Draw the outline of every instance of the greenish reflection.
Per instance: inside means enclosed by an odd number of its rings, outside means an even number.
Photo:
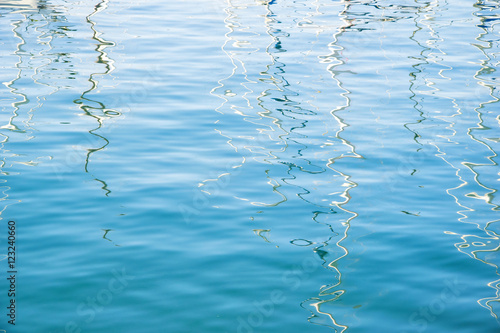
[[[120,116],[120,112],[110,108],[106,107],[105,102],[100,101],[97,96],[93,97],[91,96],[98,91],[99,83],[98,77],[109,76],[115,68],[113,59],[110,58],[106,49],[109,47],[114,47],[115,43],[105,39],[99,31],[96,23],[93,19],[94,16],[106,10],[108,6],[109,0],[103,0],[94,6],[94,11],[85,18],[92,31],[92,38],[96,43],[95,51],[98,54],[96,63],[104,65],[104,70],[101,72],[92,73],[89,77],[90,88],[82,93],[79,99],[73,102],[78,105],[85,115],[90,117],[96,120],[97,126],[88,132],[94,137],[91,141],[96,143],[99,147],[95,148],[88,148],[85,160],[85,172],[89,173],[89,164],[92,154],[101,151],[109,145],[109,140],[103,135],[101,130],[105,120],[115,117]],[[105,196],[109,196],[111,191],[105,181],[95,176],[93,176],[96,181],[102,184],[101,189],[105,192]]]
[[[10,22],[14,43],[9,43],[9,37],[5,38],[4,47],[11,46],[13,50],[3,49],[6,56],[15,56],[18,60],[11,66],[17,70],[14,78],[4,84],[8,90],[3,92],[0,106],[4,111],[4,118],[8,111],[9,116],[0,127],[2,157],[1,166],[3,176],[7,175],[8,164],[22,164],[34,166],[42,160],[54,158],[50,156],[31,156],[27,153],[10,149],[8,145],[36,139],[38,129],[33,126],[33,118],[37,110],[57,99],[56,94],[65,92],[78,77],[75,61],[78,57],[75,50],[67,51],[61,43],[72,45],[74,25],[65,14],[71,6],[64,2],[40,1],[3,1],[0,5],[0,15],[4,15]],[[76,158],[86,173],[91,173],[89,164],[93,153],[103,150],[110,143],[103,133],[110,128],[102,128],[106,120],[120,116],[120,112],[107,107],[99,96],[99,80],[106,76],[110,76],[114,69],[114,61],[109,57],[107,48],[112,47],[116,44],[103,38],[94,17],[106,10],[109,1],[103,0],[96,4],[90,14],[85,17],[85,22],[90,28],[97,55],[96,64],[105,68],[101,71],[93,72],[88,78],[91,87],[81,93],[79,98],[73,101],[85,115],[95,120],[98,125],[87,132],[93,137],[84,140],[78,147],[83,147],[82,159]],[[66,173],[74,171],[75,164],[69,158],[79,152],[67,148],[63,150],[62,162],[55,162],[54,174],[62,180]],[[93,176],[107,197],[111,192],[105,180]],[[6,204],[8,198],[7,192],[10,188],[6,184],[3,188],[4,197],[2,201]],[[7,184],[7,177],[1,181]],[[6,64],[5,71],[10,69]],[[62,125],[70,122],[61,122]]]
[[[121,245],[116,244],[112,239],[108,238],[108,233],[112,232],[114,230],[112,229],[100,229],[105,232],[104,233],[102,238],[110,242],[114,245],[119,247]]]

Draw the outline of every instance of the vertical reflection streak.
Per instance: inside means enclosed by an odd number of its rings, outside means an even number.
[[[327,70],[335,82],[339,89],[343,91],[340,95],[346,103],[336,106],[330,113],[339,125],[339,129],[335,132],[335,137],[341,140],[343,145],[347,146],[350,151],[349,155],[342,154],[337,157],[331,158],[328,165],[330,168],[337,160],[348,157],[357,158],[364,158],[356,152],[355,146],[341,136],[341,133],[345,131],[349,126],[338,114],[345,111],[350,107],[351,101],[350,97],[351,91],[344,87],[340,79],[340,75],[344,72],[335,69],[340,66],[345,65],[345,61],[342,59],[341,55],[344,49],[341,45],[340,40],[346,29],[352,26],[354,24],[348,18],[348,11],[351,6],[350,1],[343,0],[341,3],[345,6],[339,14],[339,16],[344,23],[333,36],[333,40],[328,46],[331,52],[330,54],[321,57],[324,63],[329,63]]]
[[[352,221],[359,216],[356,212],[350,210],[345,207],[352,198],[348,192],[359,185],[352,180],[350,176],[334,167],[334,164],[341,159],[346,158],[358,158],[363,159],[363,156],[357,153],[354,145],[346,139],[342,137],[342,133],[350,126],[339,114],[348,110],[351,104],[350,91],[343,84],[340,77],[344,72],[336,68],[346,64],[341,55],[344,48],[341,44],[341,39],[346,29],[354,24],[348,18],[348,11],[351,5],[350,1],[342,1],[343,8],[338,15],[343,23],[332,36],[332,41],[328,46],[330,53],[320,57],[321,62],[328,64],[326,70],[335,84],[341,91],[339,95],[345,102],[338,105],[328,113],[336,120],[338,128],[334,135],[335,139],[340,140],[344,146],[348,147],[348,153],[342,153],[338,156],[329,158],[326,167],[338,174],[343,178],[345,184],[349,184],[340,196],[344,201],[332,201],[332,205],[340,211],[345,212],[348,216],[346,220],[341,223],[344,227],[342,237],[335,242],[335,246],[339,248],[342,252],[338,256],[329,262],[324,261],[328,268],[334,271],[337,278],[336,282],[321,290],[319,296],[330,296],[325,299],[316,298],[315,302],[311,304],[315,309],[318,314],[322,314],[328,316],[333,324],[332,328],[341,333],[347,330],[348,326],[342,324],[337,321],[333,313],[328,313],[321,310],[322,305],[338,300],[347,291],[343,289],[338,289],[342,284],[342,273],[337,267],[337,262],[349,255],[349,251],[342,243],[347,240]],[[312,317],[308,320],[312,323]],[[317,250],[322,249],[319,246]]]
[[[118,111],[112,109],[108,109],[104,103],[96,99],[92,99],[89,95],[97,91],[99,84],[98,76],[110,76],[114,69],[114,61],[108,55],[106,48],[115,46],[114,42],[106,40],[102,37],[102,33],[98,31],[96,22],[92,18],[96,15],[106,10],[108,7],[109,0],[102,0],[94,7],[94,11],[85,18],[92,31],[92,39],[97,42],[95,50],[98,54],[97,63],[104,64],[105,70],[101,73],[93,73],[89,75],[90,88],[82,93],[79,99],[74,101],[84,113],[86,115],[97,120],[97,127],[88,131],[91,135],[95,137],[97,142],[100,140],[104,141],[102,145],[96,148],[88,148],[85,160],[84,169],[86,173],[89,173],[89,166],[91,155],[106,148],[110,143],[108,139],[99,133],[106,119],[121,115]],[[105,181],[93,176],[95,180],[102,184],[101,188],[105,191],[105,196],[109,196],[111,191]]]
[[[490,33],[484,28],[488,25],[479,13],[485,9],[479,1],[475,6],[479,10],[474,14],[482,23],[477,26],[484,30],[475,38],[479,43],[470,45],[476,48],[484,55],[484,59],[479,61],[481,66],[472,77],[477,88],[472,97],[466,86],[463,98],[451,97],[444,94],[440,89],[439,83],[427,77],[426,68],[431,62],[442,67],[437,74],[442,79],[453,80],[445,75],[445,71],[452,70],[453,66],[447,66],[444,58],[436,58],[434,50],[443,55],[447,54],[439,48],[439,42],[446,44],[444,38],[439,37],[438,28],[445,27],[434,20],[437,9],[443,10],[447,7],[440,5],[438,1],[425,9],[424,19],[415,21],[417,28],[411,39],[421,47],[420,62],[414,66],[410,88],[413,95],[411,99],[415,102],[414,108],[419,112],[421,119],[415,123],[409,124],[408,129],[417,126],[423,129],[425,123],[446,122],[447,135],[442,134],[439,126],[431,133],[433,137],[422,141],[422,136],[413,130],[417,142],[423,147],[425,142],[434,147],[437,153],[435,154],[451,168],[459,183],[456,187],[446,189],[446,193],[451,196],[459,208],[457,212],[459,216],[458,221],[463,224],[472,226],[472,230],[478,230],[477,234],[466,233],[457,231],[446,231],[447,234],[458,236],[462,241],[454,244],[458,251],[495,269],[496,276],[500,275],[499,265],[479,256],[490,252],[493,259],[500,248],[500,238],[498,232],[490,228],[500,220],[493,213],[499,210],[499,206],[493,202],[497,189],[484,183],[481,179],[479,168],[493,168],[499,166],[495,160],[498,156],[495,150],[483,139],[476,136],[492,128],[486,125],[483,119],[488,106],[495,105],[499,101],[492,83],[483,78],[484,73],[494,72],[495,65],[491,63],[493,58],[485,51],[492,49],[494,42],[485,37]],[[423,107],[417,97],[418,94],[449,100],[455,113],[447,115],[424,116]],[[495,290],[495,296],[478,300],[479,304],[490,312],[492,316],[498,320],[498,316],[494,307],[500,299],[500,278],[488,283],[489,287]],[[467,148],[472,145],[476,154],[463,153],[463,158],[453,152],[450,144]],[[426,28],[433,43],[425,39],[425,46],[415,35]],[[418,80],[422,80],[428,90],[418,90]],[[474,127],[469,126],[467,120],[473,121],[473,113],[478,117]],[[483,158],[489,162],[477,162],[472,159]],[[489,94],[485,99],[482,92],[487,88]],[[485,192],[481,194],[473,191],[475,187]],[[479,200],[487,204],[478,206],[475,200]],[[449,21],[448,27],[452,25],[453,21]],[[486,42],[486,47],[480,44]],[[484,216],[479,215],[480,210]]]
[[[342,284],[342,274],[336,265],[339,260],[347,256],[349,252],[342,242],[347,238],[351,221],[359,215],[343,207],[350,199],[349,191],[357,185],[355,182],[351,181],[349,176],[332,167],[334,161],[344,157],[362,157],[355,152],[355,147],[341,136],[342,131],[349,126],[336,113],[346,110],[350,105],[349,91],[344,88],[338,76],[339,72],[335,71],[335,67],[344,63],[336,55],[337,51],[343,49],[338,44],[338,40],[343,30],[341,26],[334,35],[334,41],[326,45],[330,54],[317,56],[320,64],[327,64],[325,71],[330,76],[341,91],[339,95],[340,99],[345,101],[345,105],[341,104],[333,109],[326,112],[311,104],[316,110],[313,114],[314,118],[321,120],[326,124],[332,123],[329,119],[320,119],[325,116],[334,118],[337,129],[328,141],[329,145],[339,141],[347,147],[350,154],[341,153],[340,156],[328,157],[325,163],[326,168],[316,173],[323,173],[330,169],[334,174],[343,179],[343,185],[348,184],[339,195],[340,200],[332,200],[326,212],[321,212],[321,216],[331,214],[332,206],[344,212],[349,216],[341,224],[343,230],[341,238],[332,244],[340,250],[341,254],[332,259],[326,259],[325,254],[329,253],[328,247],[332,236],[314,249],[323,261],[325,268],[334,272],[335,282],[329,284],[320,288],[318,296],[310,298],[302,302],[301,306],[307,309],[306,304],[314,308],[308,321],[312,324],[326,326],[341,332],[346,330],[347,326],[337,322],[333,314],[322,310],[322,305],[337,300],[346,290],[336,290]],[[285,95],[298,97],[299,93],[292,94],[291,84],[285,78],[284,63],[280,62],[280,52],[273,51],[271,47],[267,51],[273,58],[272,66],[268,66],[266,73],[270,73],[271,67],[275,68],[276,75],[271,74],[274,79],[273,83],[283,83],[282,87],[275,86],[280,91],[291,91]],[[301,126],[291,127],[289,131],[285,129],[287,141],[301,145],[300,152],[314,145],[306,146],[301,143],[300,129],[305,127],[308,122],[313,122],[312,118],[308,116]],[[269,26],[268,32],[273,38],[274,45],[282,45],[278,35],[289,36],[279,28],[273,28],[273,25],[278,25],[277,21],[270,18],[267,22]],[[292,179],[298,179],[305,174],[297,172],[296,165],[292,164],[288,172]],[[284,116],[299,121],[301,113],[284,114]],[[319,323],[315,319],[323,315],[329,318],[330,323]],[[320,215],[316,213],[313,219],[316,222],[321,223],[318,219]],[[299,194],[301,199],[312,204],[314,203]],[[322,136],[326,136],[331,129],[327,127]],[[316,15],[320,14],[319,6],[316,2]],[[308,14],[308,21],[312,24],[312,14]],[[273,14],[268,3],[269,17]],[[302,188],[308,194],[313,194],[308,189]],[[313,174],[316,172],[299,169]],[[328,150],[327,155],[332,156],[332,152]],[[323,144],[320,148],[325,148],[329,146]],[[323,209],[327,208],[315,204],[315,205]],[[313,165],[310,161],[306,160],[309,165]],[[264,95],[272,95],[269,91]],[[349,3],[345,3],[346,8]],[[286,177],[281,180],[286,181]],[[327,225],[332,229],[331,225]]]
[[[22,48],[26,43],[22,37],[17,31],[20,27],[22,20],[11,24],[13,27],[12,31],[15,37],[20,39],[20,42],[16,44],[16,49],[14,52],[18,59],[18,62],[14,65],[17,70],[17,75],[14,79],[9,82],[5,83],[5,85],[9,90],[11,94],[19,96],[22,100],[12,103],[13,110],[12,113],[13,113],[9,120],[8,124],[1,126],[1,129],[5,129],[13,131],[18,131],[22,133],[24,132],[17,127],[14,123],[14,121],[18,116],[18,112],[21,105],[28,103],[28,99],[26,95],[22,93],[17,91],[15,84],[22,76],[22,72],[21,65],[23,61],[20,53]],[[5,136],[5,137],[8,142],[8,136]],[[2,133],[3,136],[6,135]]]
[[[237,36],[233,36],[237,31],[249,33],[256,37],[261,37],[259,33],[251,31],[252,26],[243,26],[238,21],[237,9],[244,6],[235,5],[232,0],[228,0],[225,10],[226,16],[224,22],[229,31],[225,34],[226,38],[221,50],[227,55],[231,62],[232,68],[230,75],[218,81],[218,86],[212,89],[211,94],[223,100],[220,106],[215,109],[218,113],[228,116],[235,114],[240,116],[243,122],[260,126],[264,126],[264,129],[257,129],[259,135],[252,135],[246,136],[228,133],[227,129],[215,129],[215,131],[225,138],[228,145],[241,156],[241,162],[230,169],[241,168],[250,158],[258,162],[268,163],[276,158],[275,153],[286,151],[286,142],[282,136],[287,134],[272,134],[284,131],[278,118],[271,116],[272,112],[263,106],[260,98],[266,95],[266,90],[257,97],[257,105],[261,110],[255,110],[250,97],[256,93],[250,85],[258,85],[264,81],[274,82],[276,79],[266,74],[266,79],[253,80],[248,76],[255,74],[248,72],[243,57],[238,57],[238,53],[243,55],[245,51],[251,53],[260,51],[257,45],[254,49],[249,42],[238,40]],[[266,173],[268,177],[268,183],[279,198],[277,202],[269,203],[252,201],[253,205],[268,206],[275,206],[287,200],[278,190],[281,185]],[[227,84],[230,88],[230,80],[237,80],[239,75],[243,77],[239,85],[244,88],[244,92],[239,94],[234,92],[230,89],[223,91]],[[218,181],[221,177],[231,175],[227,173],[221,173],[214,179],[207,179],[199,183],[202,187],[213,181]],[[261,145],[265,144],[268,140],[277,142],[281,147],[277,149],[267,149]],[[271,124],[263,124],[258,121],[269,118]],[[237,105],[238,95],[243,105]],[[248,199],[233,196],[237,199],[246,201]],[[235,102],[232,105],[230,99]],[[265,55],[269,56],[267,50]],[[219,120],[215,123],[219,124]]]
[[[226,17],[224,22],[228,30],[222,50],[230,59],[232,66],[231,73],[220,81],[210,93],[223,101],[215,110],[223,116],[222,120],[235,119],[230,127],[224,127],[224,123],[217,120],[217,131],[234,151],[242,155],[242,163],[232,166],[233,169],[242,167],[252,160],[265,166],[269,164],[275,167],[264,170],[268,183],[279,198],[273,202],[258,201],[233,196],[257,206],[274,207],[289,200],[280,188],[292,189],[296,196],[314,207],[313,221],[327,226],[334,233],[332,225],[321,220],[328,216],[341,212],[347,216],[340,222],[334,222],[342,231],[340,236],[332,242],[334,235],[323,241],[313,250],[322,260],[326,269],[333,272],[334,282],[320,288],[318,295],[302,302],[301,307],[311,306],[313,310],[308,321],[316,325],[324,325],[313,320],[325,315],[330,323],[325,325],[339,331],[345,331],[348,327],[337,322],[333,315],[321,309],[323,304],[338,299],[345,291],[336,289],[342,282],[341,271],[336,267],[338,261],[350,253],[342,243],[347,239],[350,222],[359,215],[344,207],[350,200],[349,191],[357,185],[348,175],[334,168],[335,161],[347,157],[362,158],[355,150],[355,146],[341,136],[348,125],[338,114],[350,106],[350,91],[343,87],[336,67],[344,63],[336,54],[343,49],[337,44],[343,29],[330,26],[314,26],[315,17],[322,15],[320,2],[316,1],[312,4],[295,2],[294,7],[306,11],[303,15],[295,10],[296,17],[292,17],[293,26],[286,26],[284,17],[279,17],[274,2],[263,2],[266,12],[263,16],[265,32],[269,38],[264,55],[270,59],[262,71],[250,70],[256,66],[253,58],[245,62],[246,55],[257,54],[260,49],[259,45],[254,45],[243,39],[248,35],[262,37],[252,24],[242,24],[237,11],[247,7],[229,0],[225,9]],[[326,110],[315,102],[316,94],[328,95],[323,91],[316,91],[312,82],[305,78],[297,84],[289,78],[293,72],[285,67],[293,65],[286,60],[287,50],[286,42],[293,39],[294,28],[301,30],[316,28],[316,40],[300,50],[305,62],[313,52],[313,48],[318,45],[319,35],[328,29],[335,28],[332,42],[330,35],[328,43],[319,46],[329,52],[310,59],[312,65],[321,67],[321,85],[325,84],[322,77],[323,73],[329,80],[322,89],[334,89],[341,103],[329,101],[330,107]],[[320,203],[328,198],[299,183],[310,178],[325,173],[331,180],[327,183],[334,184],[333,178],[342,186],[334,193],[339,199],[330,200],[328,204]],[[200,191],[211,194],[205,189],[209,182],[222,181],[221,177],[230,176],[230,172],[224,172],[213,178],[202,181]],[[308,128],[322,122],[326,129],[322,134],[305,134]],[[238,125],[259,134],[244,134],[234,130]],[[304,91],[310,91],[311,99],[303,101]],[[335,252],[334,258],[325,257],[329,252]],[[344,7],[348,7],[350,2],[344,1]],[[329,192],[334,192],[330,185]],[[342,150],[339,154],[335,148]],[[315,155],[311,159],[308,154]]]
[[[32,166],[37,164],[36,159],[41,157],[36,157],[29,160],[21,160],[26,155],[22,152],[12,152],[5,147],[11,141],[28,141],[34,138],[33,133],[37,130],[30,125],[36,110],[41,107],[44,99],[58,91],[58,87],[41,82],[37,77],[41,72],[43,67],[48,66],[51,62],[49,54],[52,50],[52,38],[44,29],[48,31],[49,24],[51,20],[42,10],[37,10],[35,5],[26,10],[20,10],[17,14],[22,16],[22,19],[10,23],[12,33],[14,37],[18,41],[15,45],[15,49],[12,53],[18,59],[15,64],[16,74],[12,80],[4,83],[14,101],[10,105],[12,110],[7,123],[0,126],[2,141],[0,142],[2,151],[1,174],[5,176],[9,174],[5,169],[8,168],[7,159],[12,158],[11,165],[15,163]],[[23,90],[22,79],[29,77],[31,83],[50,89],[39,89],[35,103]],[[37,33],[35,37],[37,47],[46,46],[47,50],[29,50],[27,40],[30,36],[30,29]],[[9,200],[8,192],[11,188],[5,185],[1,187],[3,196],[0,200],[4,202]],[[24,120],[22,113],[22,109],[26,109]],[[1,211],[2,213],[9,204],[5,204]],[[2,179],[3,184],[7,184],[7,179]],[[49,35],[48,41],[41,40]],[[15,203],[20,201],[16,199]]]
[[[487,80],[487,77],[496,72],[494,61],[494,54],[490,55],[486,50],[494,50],[494,44],[489,37],[490,33],[488,29],[493,33],[494,27],[494,22],[492,25],[490,18],[496,15],[488,15],[489,7],[479,2],[475,5],[478,9],[474,14],[479,20],[481,24],[477,24],[483,31],[476,39],[479,43],[474,45],[485,56],[481,63],[482,67],[475,73],[474,78],[480,86],[488,89],[490,100],[481,103],[473,109],[477,114],[478,120],[477,127],[470,128],[466,131],[470,138],[487,148],[493,154],[485,157],[491,163],[463,163],[474,175],[474,181],[487,192],[482,195],[475,194],[476,198],[484,201],[487,205],[492,206],[490,211],[500,211],[499,206],[492,201],[498,190],[485,184],[479,179],[480,175],[476,168],[485,167],[496,167],[499,165],[494,160],[499,156],[496,152],[484,139],[476,138],[475,133],[479,134],[486,132],[491,128],[484,123],[484,117],[483,112],[487,110],[489,106],[497,104],[500,99],[494,95],[497,91],[495,85],[495,80],[499,78],[492,76],[492,80]],[[494,253],[500,250],[500,235],[492,229],[495,223],[500,221],[496,218],[485,223],[483,230],[487,236],[481,237],[480,241],[472,242],[468,241],[465,235],[461,237],[464,242],[455,245],[462,253],[467,248],[477,248],[477,250],[471,250],[469,255],[473,255],[473,258],[482,262],[495,268],[496,274],[500,276],[499,265],[479,257],[486,252]],[[493,306],[497,304],[500,300],[500,278],[489,283],[488,286],[495,290],[495,296],[478,300],[479,304],[489,310],[492,316],[499,320],[499,318]],[[489,248],[483,250],[481,244],[488,244],[494,243],[488,246]],[[481,43],[486,43],[486,47],[482,46]],[[497,36],[496,44],[499,40]]]

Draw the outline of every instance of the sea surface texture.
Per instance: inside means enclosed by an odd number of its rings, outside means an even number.
[[[500,156],[500,2],[483,0],[429,1],[265,0],[2,0],[0,8],[0,332],[23,333],[500,333]]]

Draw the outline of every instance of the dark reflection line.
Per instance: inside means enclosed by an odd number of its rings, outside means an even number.
[[[28,10],[15,11],[18,15],[22,15],[22,19],[11,23],[13,35],[18,42],[13,53],[18,59],[15,65],[17,72],[16,78],[5,84],[14,100],[11,105],[13,110],[8,122],[0,127],[4,131],[0,134],[3,138],[1,148],[3,153],[1,165],[1,170],[5,169],[7,152],[5,146],[12,137],[8,132],[26,134],[26,140],[30,140],[34,137],[32,133],[37,130],[30,125],[36,110],[40,108],[47,97],[60,91],[62,87],[58,85],[44,82],[47,77],[42,72],[43,68],[60,61],[69,54],[55,51],[53,44],[54,39],[58,37],[68,37],[63,26],[59,26],[59,22],[66,22],[65,16],[56,11],[55,7],[43,0],[35,2],[38,5]],[[105,48],[116,45],[102,38],[92,17],[106,9],[109,1],[105,0],[97,4],[91,14],[85,18],[92,31],[92,39],[97,42],[95,50],[98,54],[97,63],[105,65],[105,70],[101,73],[94,73],[90,75],[89,80],[91,87],[82,93],[80,99],[73,101],[83,110],[85,114],[97,120],[98,126],[88,132],[96,139],[91,142],[105,141],[100,147],[87,149],[84,166],[85,172],[89,173],[89,162],[92,154],[105,148],[110,143],[105,137],[96,132],[102,127],[104,119],[119,115],[117,111],[106,109],[104,104],[87,96],[98,89],[98,75],[109,75],[114,69],[114,61],[108,55]],[[22,78],[29,76],[34,86],[27,94],[22,91],[22,83],[17,84]],[[94,177],[101,184],[106,196],[111,192],[105,181]],[[9,187],[4,184],[2,192],[4,196],[1,201],[7,200]],[[32,38],[37,40],[34,46],[43,49],[32,51],[33,45],[28,45]],[[19,113],[23,108],[27,108],[26,119],[17,120],[23,116]],[[14,163],[34,165],[35,161],[15,161]],[[30,97],[32,89],[36,92],[36,97]],[[23,156],[13,152],[11,156]],[[36,86],[46,88],[37,90]],[[2,176],[8,173],[2,170]],[[56,24],[56,29],[53,28],[52,24]],[[7,179],[1,180],[5,184]],[[96,113],[97,109],[100,113]]]
[[[115,70],[114,62],[108,55],[106,48],[115,46],[114,42],[106,40],[101,36],[102,34],[97,29],[97,24],[91,18],[99,13],[104,11],[108,6],[109,0],[103,0],[94,7],[94,11],[85,18],[93,33],[92,37],[97,43],[95,50],[98,54],[97,63],[104,65],[105,69],[103,73],[93,73],[89,75],[90,88],[82,93],[79,99],[74,101],[84,113],[86,115],[93,118],[97,121],[97,127],[88,131],[96,139],[95,142],[104,141],[104,143],[97,148],[88,148],[85,160],[84,171],[89,174],[89,167],[90,159],[93,154],[106,148],[110,143],[108,139],[99,133],[103,125],[105,120],[120,115],[118,111],[112,109],[108,109],[104,103],[88,96],[98,89],[99,81],[96,76],[108,76]],[[102,184],[101,189],[105,192],[105,196],[109,196],[111,191],[108,187],[107,183],[103,180],[93,176],[95,180]]]
[[[100,229],[105,232],[104,233],[102,238],[112,243],[116,246],[118,247],[121,245],[116,244],[114,241],[109,238],[108,237],[108,233],[110,233],[110,232],[115,230],[111,229]]]
[[[415,42],[421,49],[418,57],[413,56],[412,58],[418,62],[412,65],[414,71],[410,73],[410,83],[409,90],[411,94],[410,99],[414,104],[414,108],[418,113],[420,118],[414,122],[404,124],[404,127],[408,130],[413,133],[414,141],[421,146],[425,146],[420,141],[421,136],[417,131],[411,128],[411,125],[419,125],[427,119],[424,114],[423,107],[417,98],[417,91],[414,91],[418,88],[417,81],[419,76],[424,74],[424,70],[422,69],[425,65],[429,65],[429,61],[425,53],[431,52],[430,48],[420,42],[416,36],[420,32],[424,29],[420,24],[423,15],[426,15],[434,9],[431,2],[424,2],[424,5],[416,10],[416,14],[413,20],[415,25],[416,30],[414,31],[409,39]]]

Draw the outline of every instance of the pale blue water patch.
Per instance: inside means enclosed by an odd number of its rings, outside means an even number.
[[[7,323],[7,279],[0,282],[2,308],[0,328],[12,332],[498,332],[498,317],[498,205],[500,122],[498,104],[498,3],[490,1],[377,1],[194,1],[161,2],[94,1],[72,2],[62,0],[22,2],[0,2],[1,81],[0,100],[2,168],[2,254],[6,252],[7,220],[17,221],[16,326]],[[0,260],[2,276],[7,274],[7,260]]]

